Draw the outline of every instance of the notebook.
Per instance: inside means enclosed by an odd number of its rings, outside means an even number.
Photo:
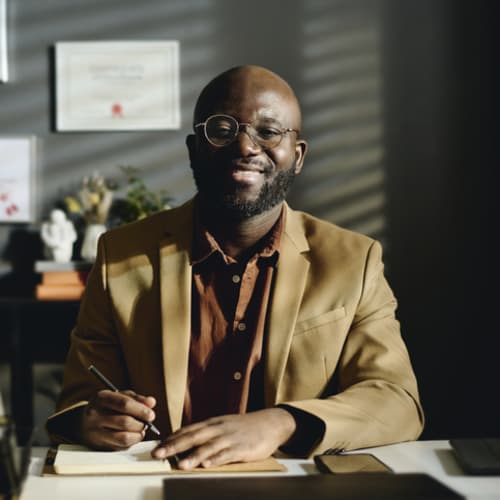
[[[123,451],[96,451],[80,445],[63,444],[58,446],[57,450],[49,450],[42,475],[98,475],[163,474],[173,473],[180,474],[194,472],[248,472],[287,471],[285,467],[272,457],[265,460],[245,463],[238,463],[209,468],[199,468],[188,471],[175,469],[168,460],[158,460],[151,457],[151,452],[159,441],[142,441]]]
[[[459,463],[466,472],[472,475],[500,475],[500,438],[487,438],[477,439],[451,439],[450,442]]]
[[[356,500],[360,499],[413,500],[421,499],[435,500],[459,499],[464,498],[428,475],[418,474],[359,473],[361,474],[342,474],[336,475],[326,474],[302,476],[234,478],[177,478],[171,477],[163,479],[163,500],[197,500],[201,498],[223,500],[302,500],[306,499],[323,500]]]

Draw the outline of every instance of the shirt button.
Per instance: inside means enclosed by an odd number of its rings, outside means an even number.
[[[236,382],[237,381],[241,380],[242,376],[242,373],[238,371],[236,371],[235,373],[234,371],[233,378]]]
[[[246,324],[244,322],[240,322],[237,326],[237,329],[241,332],[242,332],[246,330]]]
[[[233,283],[237,284],[238,283],[239,283],[241,279],[239,275],[233,275],[232,278]]]

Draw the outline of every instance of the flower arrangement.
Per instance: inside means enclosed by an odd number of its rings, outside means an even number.
[[[140,219],[159,211],[170,208],[171,198],[165,190],[154,191],[149,189],[141,178],[139,169],[129,166],[119,166],[121,172],[125,178],[125,182],[122,187],[116,179],[107,179],[96,172],[92,176],[84,178],[78,191],[73,195],[66,196],[57,208],[62,208],[79,228],[83,228],[91,224],[99,224],[114,227]],[[124,196],[117,197],[115,192],[121,187],[126,188]]]
[[[89,177],[84,177],[81,187],[75,196],[67,196],[64,200],[64,207],[70,216],[82,216],[86,224],[106,224],[113,199],[113,191],[116,187],[97,172]]]
[[[97,246],[97,240],[100,234],[108,228],[114,227],[137,220],[159,211],[170,208],[169,202],[171,198],[167,194],[165,190],[155,191],[150,190],[139,176],[139,170],[133,167],[119,167],[126,178],[126,191],[123,197],[115,197],[115,191],[120,187],[117,181],[105,178],[97,172],[91,176],[83,178],[81,185],[74,195],[66,196],[62,202],[58,204],[56,208],[62,208],[74,224],[82,238],[80,255],[85,260],[91,261],[95,259]]]
[[[122,166],[120,168],[126,179],[127,188],[125,196],[114,200],[110,210],[110,225],[115,226],[135,221],[162,210],[171,208],[170,204],[171,198],[165,190],[154,191],[150,190],[139,176],[139,171],[136,167]]]

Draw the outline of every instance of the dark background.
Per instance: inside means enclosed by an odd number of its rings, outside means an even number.
[[[497,323],[499,270],[498,259],[498,185],[494,181],[500,162],[498,112],[499,65],[498,2],[434,2],[432,17],[421,2],[393,2],[386,3],[385,59],[386,141],[389,239],[391,243],[390,279],[400,302],[400,315],[408,345],[414,361],[428,422],[424,437],[500,435],[500,413],[498,399],[500,337]]]

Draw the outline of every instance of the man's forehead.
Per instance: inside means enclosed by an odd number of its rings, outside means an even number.
[[[247,90],[247,93],[231,94],[226,98],[214,103],[205,108],[203,115],[198,117],[199,121],[203,121],[211,115],[216,114],[223,114],[232,116],[241,122],[255,122],[279,125],[283,127],[300,128],[300,112],[295,102],[283,95],[270,90],[265,91]]]
[[[281,95],[271,91],[262,91],[248,90],[246,93],[229,95],[228,98],[222,100],[211,107],[210,114],[227,114],[233,116],[238,119],[258,119],[262,121],[277,121],[279,122],[293,114],[293,104]]]
[[[209,84],[201,94],[195,110],[195,119],[202,121],[212,114],[218,113],[229,114],[238,119],[245,120],[263,119],[281,122],[287,122],[287,126],[300,127],[300,109],[294,93],[287,83],[279,76],[261,67],[248,66],[229,71],[220,75]]]

